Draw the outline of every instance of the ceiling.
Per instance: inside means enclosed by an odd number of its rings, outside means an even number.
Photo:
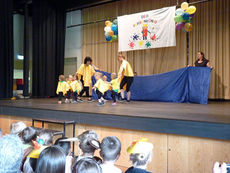
[[[80,9],[86,8],[99,5],[116,1],[119,1],[117,0],[46,0],[44,1],[48,1],[53,4],[61,7],[66,9],[68,11]],[[23,10],[25,3],[28,3],[30,5],[32,4],[32,0],[13,0],[14,4],[14,10],[18,12],[23,12]]]

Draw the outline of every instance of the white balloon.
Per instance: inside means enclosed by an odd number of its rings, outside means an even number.
[[[105,33],[106,32],[107,32],[111,31],[111,27],[107,26],[104,28]]]

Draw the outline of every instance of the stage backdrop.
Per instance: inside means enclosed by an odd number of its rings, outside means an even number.
[[[208,68],[200,67],[187,67],[176,70],[164,73],[152,75],[144,76],[138,76],[134,77],[134,81],[130,89],[132,94],[131,97],[132,100],[145,101],[158,101],[163,102],[192,103],[207,104],[208,102],[209,87],[211,74],[211,69],[207,67]],[[104,98],[111,99],[111,94],[109,90]],[[102,72],[103,74],[107,76],[108,81],[112,80],[110,79],[110,73]],[[98,98],[93,90],[93,100]],[[96,81],[93,76],[93,85]]]
[[[119,51],[128,51],[133,50],[144,49],[164,47],[176,46],[175,24],[174,20],[175,12],[175,6],[171,7],[168,7],[155,10],[138,13],[118,17],[118,23],[119,45]]]

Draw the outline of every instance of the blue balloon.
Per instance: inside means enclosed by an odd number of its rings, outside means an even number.
[[[190,15],[188,13],[184,13],[182,16],[182,17],[184,20],[188,20]]]
[[[114,35],[118,35],[118,30],[116,30],[115,32],[114,30]]]
[[[113,24],[111,27],[111,30],[115,32],[115,30],[116,32],[118,28],[117,25]]]
[[[106,36],[106,41],[111,41],[112,37],[110,36]]]

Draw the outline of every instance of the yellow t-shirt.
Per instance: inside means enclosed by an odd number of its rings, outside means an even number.
[[[67,92],[68,91],[70,90],[70,87],[68,83],[64,81],[59,81],[58,84],[57,88],[56,93],[59,94],[59,92],[63,92],[63,94],[64,96]]]
[[[121,76],[134,77],[133,69],[132,68],[128,61],[124,60],[123,60],[119,70],[119,75]]]
[[[91,84],[91,79],[95,72],[94,68],[90,65],[86,66],[88,65],[82,64],[76,73],[77,73],[78,77],[78,79],[81,79],[81,75],[83,76],[84,86],[85,86],[89,87]]]
[[[78,81],[76,80],[72,82],[71,83],[70,85],[74,93],[75,92],[77,91],[78,94],[82,89],[81,83]]]
[[[73,91],[71,85],[72,81],[69,81],[68,79],[67,83],[69,86],[71,91]]]
[[[112,90],[116,91],[117,93],[119,91],[120,87],[120,83],[118,78],[111,80]]]
[[[97,89],[103,94],[107,91],[108,91],[110,87],[109,83],[105,82],[101,79],[97,80],[97,81],[94,86],[96,87],[95,91]]]

